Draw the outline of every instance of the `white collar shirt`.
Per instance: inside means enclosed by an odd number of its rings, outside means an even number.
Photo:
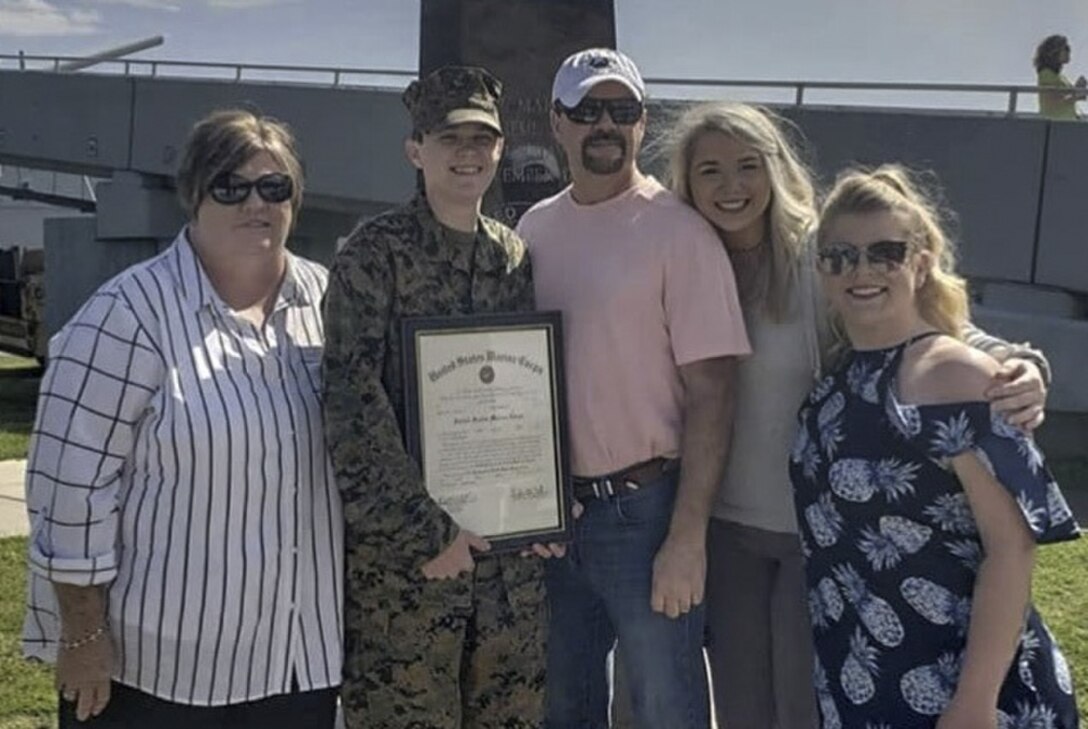
[[[108,624],[118,653],[114,680],[168,701],[205,706],[241,703],[291,691],[293,678],[303,691],[337,686],[341,680],[343,531],[340,501],[326,451],[319,395],[324,333],[319,309],[328,274],[322,266],[289,254],[287,271],[268,321],[260,328],[232,312],[215,292],[183,230],[167,251],[132,267],[102,286],[51,341],[48,369],[43,379],[27,472],[27,502],[31,524],[28,608],[24,629],[24,652],[49,660],[55,654],[59,625],[52,582],[108,586]]]

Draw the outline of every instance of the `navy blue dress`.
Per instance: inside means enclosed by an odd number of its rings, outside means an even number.
[[[798,436],[791,457],[791,474],[804,554],[816,653],[815,680],[823,728],[933,727],[955,691],[964,650],[982,545],[968,501],[948,459],[971,448],[1015,498],[1038,544],[1075,539],[1080,533],[1071,512],[1032,440],[991,413],[987,402],[968,402],[923,406],[903,405],[896,400],[894,380],[905,344],[892,348],[852,353],[842,367],[819,383],[802,406]],[[1079,725],[1068,664],[1038,613],[1029,607],[1014,659],[999,695],[999,727],[1071,729]]]

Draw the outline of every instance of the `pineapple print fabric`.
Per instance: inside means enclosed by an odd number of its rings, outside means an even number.
[[[854,352],[839,370],[819,383],[801,408],[799,431],[791,457],[791,472],[804,554],[817,659],[814,674],[823,728],[933,727],[955,691],[971,612],[971,598],[983,550],[969,503],[947,460],[971,448],[1013,495],[1038,543],[1072,540],[1080,534],[1076,522],[1033,441],[992,414],[986,402],[914,406],[896,402],[893,383],[904,344],[890,349]],[[1037,612],[1029,606],[1015,656],[999,695],[1000,728],[1068,729],[1079,726],[1067,662]]]

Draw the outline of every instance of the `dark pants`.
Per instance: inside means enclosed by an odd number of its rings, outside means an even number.
[[[337,688],[278,695],[250,702],[213,707],[195,706],[167,701],[113,681],[109,703],[100,715],[81,723],[75,717],[75,704],[61,699],[59,703],[59,729],[299,729],[332,729],[335,723]]]
[[[727,727],[776,727],[780,729],[813,729],[817,726],[816,697],[812,676],[813,648],[800,544],[797,534],[774,532],[714,518],[709,522],[707,600],[708,653],[718,724]]]

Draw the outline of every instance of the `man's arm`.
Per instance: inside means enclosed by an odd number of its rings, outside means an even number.
[[[1004,362],[1010,359],[1016,359],[1028,361],[1037,367],[1047,386],[1051,381],[1051,371],[1048,359],[1042,351],[1035,348],[1028,342],[1014,343],[993,335],[979,328],[973,322],[967,321],[964,326],[963,333],[963,340],[967,345],[991,355],[1000,362]]]
[[[344,517],[349,533],[365,533],[386,545],[390,558],[419,567],[451,545],[458,532],[457,525],[427,493],[418,466],[406,452],[397,419],[381,378],[387,353],[386,340],[395,294],[395,279],[388,250],[380,235],[369,235],[364,227],[353,234],[333,264],[323,305],[326,337],[323,371],[323,396],[327,443],[343,502]]]
[[[680,483],[667,537],[655,557],[653,572],[652,608],[675,619],[703,601],[706,573],[706,531],[712,502],[723,475],[731,438],[737,361],[735,357],[718,357],[690,363],[679,368],[685,391]]]
[[[991,387],[987,389],[986,396],[991,402],[995,411],[1005,414],[1010,423],[1031,431],[1044,421],[1048,385],[1051,380],[1051,372],[1049,364],[1042,352],[1033,348],[1027,343],[1012,343],[989,334],[967,321],[963,331],[964,342],[973,348],[985,352],[1003,364],[995,376]]]

